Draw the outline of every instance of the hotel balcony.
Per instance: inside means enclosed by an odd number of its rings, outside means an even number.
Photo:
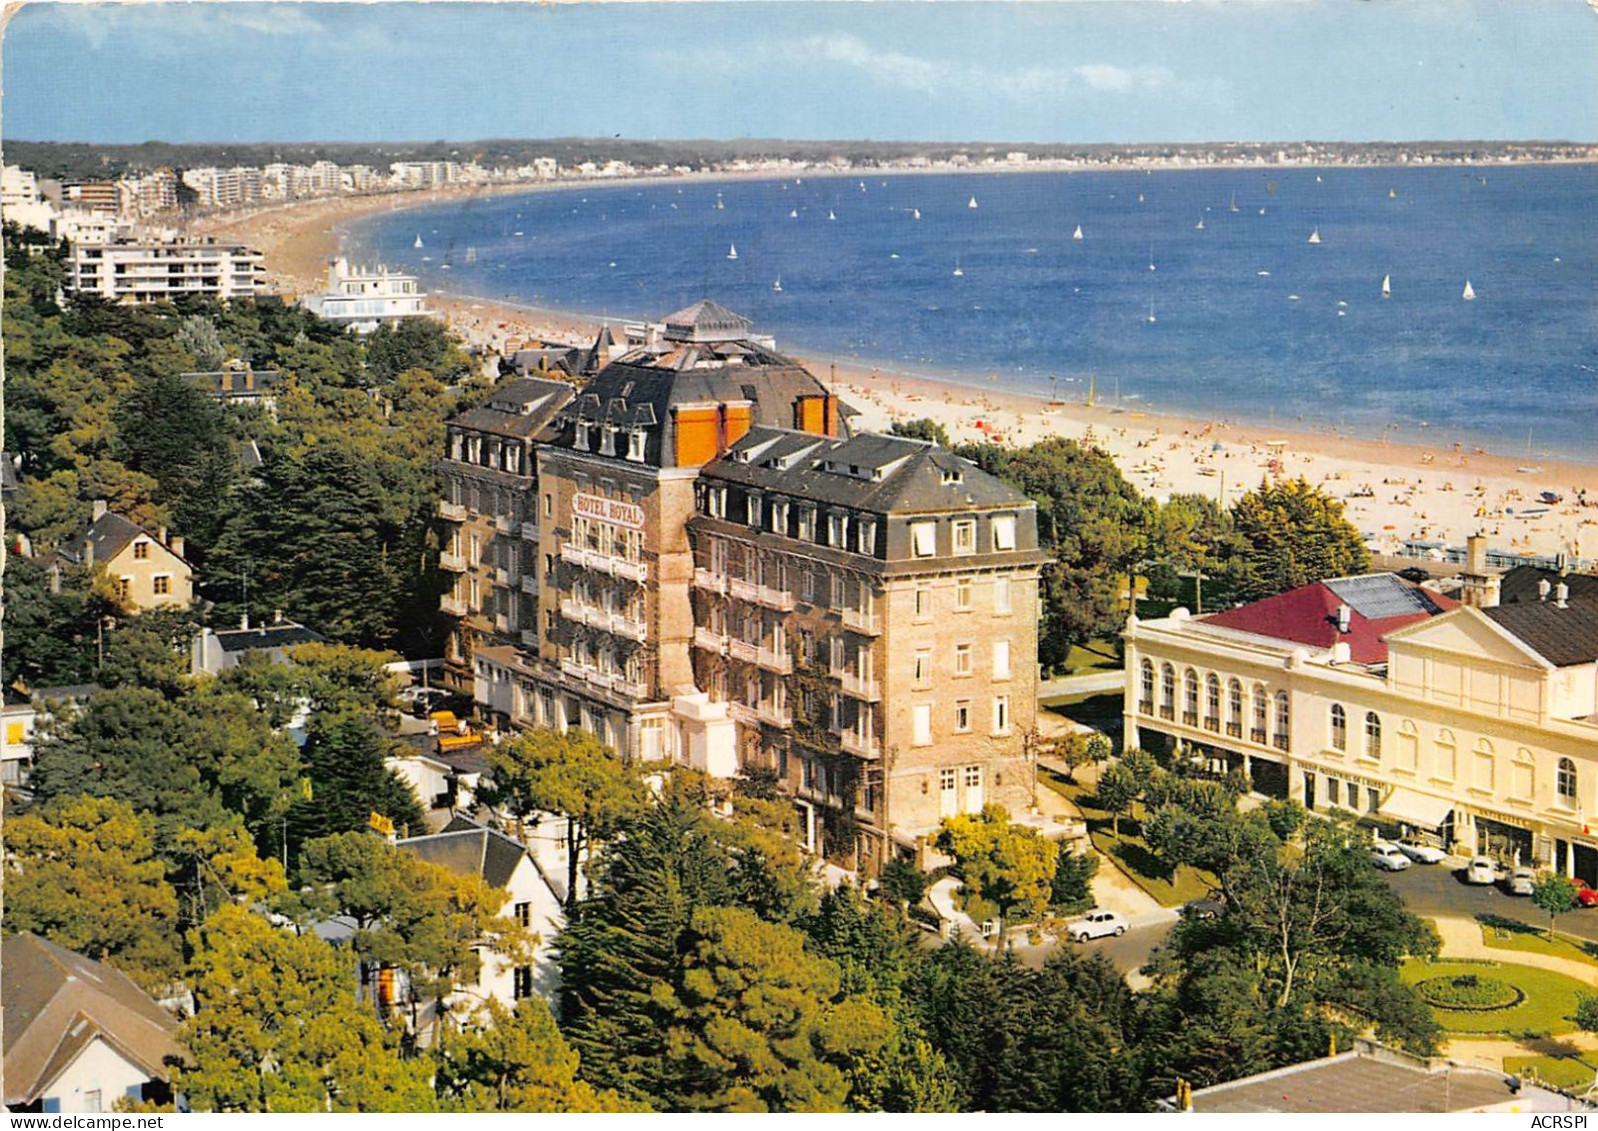
[[[727,589],[729,596],[735,599],[751,603],[758,603],[760,587],[757,583],[739,578],[727,577]]]
[[[1252,728],[1250,731],[1250,740],[1254,743],[1260,745],[1266,745],[1268,741],[1268,736],[1266,730],[1262,728]]]
[[[728,640],[728,650],[732,658],[751,663],[757,663],[760,649],[756,644],[733,637]]]
[[[537,524],[533,522],[522,522],[520,525],[520,537],[525,540],[533,542],[538,542],[540,535],[539,528]]]
[[[635,700],[645,700],[649,698],[648,691],[648,685],[640,681],[629,681],[622,673],[618,673],[611,678],[611,690],[617,694]]]
[[[516,535],[518,531],[518,524],[514,522],[510,516],[500,515],[494,516],[494,525],[497,532],[508,535]]]
[[[758,601],[762,606],[775,610],[784,612],[791,611],[796,607],[796,598],[792,591],[785,589],[771,587],[763,585],[759,587]]]
[[[1284,752],[1290,752],[1290,738],[1288,734],[1282,734],[1280,733],[1273,736],[1272,743],[1276,748]]]
[[[880,618],[874,613],[851,609],[843,609],[841,613],[842,624],[846,629],[865,635],[877,635],[881,633]]]
[[[1152,715],[1155,713],[1155,706],[1153,700],[1140,700],[1138,707],[1138,711],[1143,714]]]
[[[520,641],[522,646],[536,651],[540,647],[541,643],[540,635],[536,630],[523,628],[520,632]]]
[[[769,702],[762,702],[756,711],[761,723],[780,728],[786,728],[792,725],[792,717],[786,707],[779,707]]]
[[[561,548],[561,560],[585,569],[642,583],[647,579],[647,563],[634,562],[596,550],[567,544]]]
[[[744,703],[733,701],[728,704],[730,717],[739,724],[748,727],[758,726],[760,719],[758,710]]]
[[[694,568],[693,587],[709,592],[724,596],[727,592],[727,580],[725,575],[703,568]]]
[[[875,738],[866,738],[851,730],[840,732],[841,749],[845,752],[858,757],[875,760],[881,758],[881,745]]]
[[[445,595],[440,600],[440,611],[448,616],[463,617],[467,615],[467,607],[464,601],[453,596]]]
[[[500,567],[496,567],[493,572],[494,580],[496,584],[506,587],[513,587],[516,583],[515,577],[510,571]]]
[[[1181,719],[1182,723],[1187,726],[1193,727],[1198,725],[1199,716],[1197,711],[1183,711]]]
[[[647,624],[643,620],[632,618],[621,613],[612,613],[609,620],[608,631],[615,635],[620,636],[638,643],[643,643],[647,638]]]
[[[462,504],[458,504],[440,500],[438,507],[439,516],[446,521],[457,522],[465,522],[468,516],[467,508]]]
[[[880,686],[875,679],[861,677],[850,672],[843,672],[839,674],[844,694],[870,702],[875,702],[881,699]]]
[[[451,572],[464,572],[466,568],[466,562],[462,555],[445,551],[439,554],[439,564],[441,569]]]
[[[559,662],[563,674],[572,679],[580,680],[603,690],[611,690],[616,677],[611,674],[603,672],[596,667],[589,666],[570,658],[564,658]]]
[[[523,593],[533,596],[538,596],[539,588],[536,575],[531,573],[523,573],[520,578],[520,588]]]
[[[793,661],[791,655],[785,651],[781,651],[760,647],[757,653],[756,663],[763,669],[782,675],[791,674],[794,668]]]
[[[510,633],[509,617],[502,614],[496,614],[494,621],[496,631],[506,634]]]
[[[696,627],[694,631],[694,647],[722,656],[728,655],[728,638],[705,627]]]
[[[647,635],[647,627],[643,621],[634,619],[598,606],[583,604],[567,597],[560,602],[560,612],[563,619],[627,638],[642,643]]]

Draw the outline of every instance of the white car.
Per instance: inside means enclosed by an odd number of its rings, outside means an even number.
[[[1507,882],[1507,890],[1510,895],[1521,896],[1529,896],[1533,894],[1537,881],[1537,875],[1535,870],[1529,867],[1522,866],[1514,869]]]
[[[1411,866],[1411,860],[1395,845],[1379,841],[1371,847],[1370,854],[1371,861],[1377,868],[1393,872],[1405,870]]]
[[[1442,848],[1414,840],[1406,840],[1397,843],[1398,849],[1414,862],[1422,864],[1437,864],[1446,859],[1447,853]]]
[[[1465,870],[1464,879],[1466,883],[1476,885],[1490,885],[1495,883],[1502,877],[1502,870],[1495,859],[1485,856],[1478,856],[1470,860]]]
[[[1072,942],[1084,942],[1091,939],[1109,936],[1121,936],[1127,931],[1129,924],[1126,918],[1118,912],[1095,908],[1067,925],[1066,932]]]

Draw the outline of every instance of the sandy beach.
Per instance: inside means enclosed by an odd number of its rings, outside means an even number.
[[[1400,553],[1407,540],[1462,546],[1469,533],[1486,533],[1491,548],[1517,554],[1598,556],[1598,465],[1539,461],[1533,469],[1522,460],[1442,441],[1432,446],[1150,413],[1129,404],[1106,403],[1106,390],[1074,390],[1059,400],[985,387],[980,375],[952,383],[894,371],[830,365],[782,342],[778,344],[825,380],[834,374],[838,393],[857,410],[856,429],[885,430],[895,421],[929,417],[943,424],[954,441],[982,440],[1020,447],[1057,434],[1097,446],[1112,457],[1136,489],[1162,501],[1174,494],[1203,494],[1230,502],[1269,476],[1302,477],[1345,502],[1348,516],[1381,553]],[[196,229],[254,246],[263,252],[273,286],[296,295],[321,289],[328,260],[339,252],[341,225],[375,211],[413,207],[485,193],[537,191],[521,185],[312,202],[200,221]],[[585,345],[599,328],[597,319],[534,310],[468,297],[433,294],[430,305],[473,345],[494,352],[535,340]],[[1539,501],[1547,491],[1559,502]]]

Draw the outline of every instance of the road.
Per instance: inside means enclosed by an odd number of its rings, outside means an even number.
[[[1409,909],[1421,917],[1433,917],[1439,915],[1472,916],[1485,913],[1520,920],[1539,927],[1546,926],[1546,915],[1531,905],[1529,897],[1509,897],[1499,887],[1466,885],[1459,879],[1451,861],[1436,865],[1417,865],[1403,872],[1384,874]],[[1598,943],[1598,909],[1578,909],[1557,917],[1557,931]]]

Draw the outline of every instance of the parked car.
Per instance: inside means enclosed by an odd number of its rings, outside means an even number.
[[[1207,896],[1191,900],[1184,904],[1183,910],[1189,917],[1197,919],[1216,919],[1226,910],[1227,904],[1224,894],[1216,890],[1211,890]]]
[[[1598,907],[1598,891],[1587,884],[1585,880],[1576,877],[1573,881],[1576,888],[1574,899],[1575,906],[1586,908]]]
[[[1508,894],[1519,896],[1530,896],[1536,887],[1537,879],[1536,871],[1532,868],[1524,866],[1514,868],[1507,881],[1506,888]]]
[[[1371,846],[1370,855],[1372,863],[1380,869],[1392,872],[1408,869],[1411,865],[1411,859],[1396,845],[1383,842],[1379,842]]]
[[[1464,878],[1466,883],[1476,885],[1490,885],[1495,883],[1502,877],[1502,869],[1495,859],[1485,856],[1477,856],[1470,860],[1465,869]]]
[[[1091,939],[1109,936],[1121,936],[1127,931],[1129,924],[1124,915],[1114,911],[1095,908],[1067,924],[1066,933],[1072,942],[1084,942]]]
[[[1397,847],[1413,862],[1423,864],[1437,864],[1446,859],[1447,853],[1440,847],[1412,839],[1397,842]]]

